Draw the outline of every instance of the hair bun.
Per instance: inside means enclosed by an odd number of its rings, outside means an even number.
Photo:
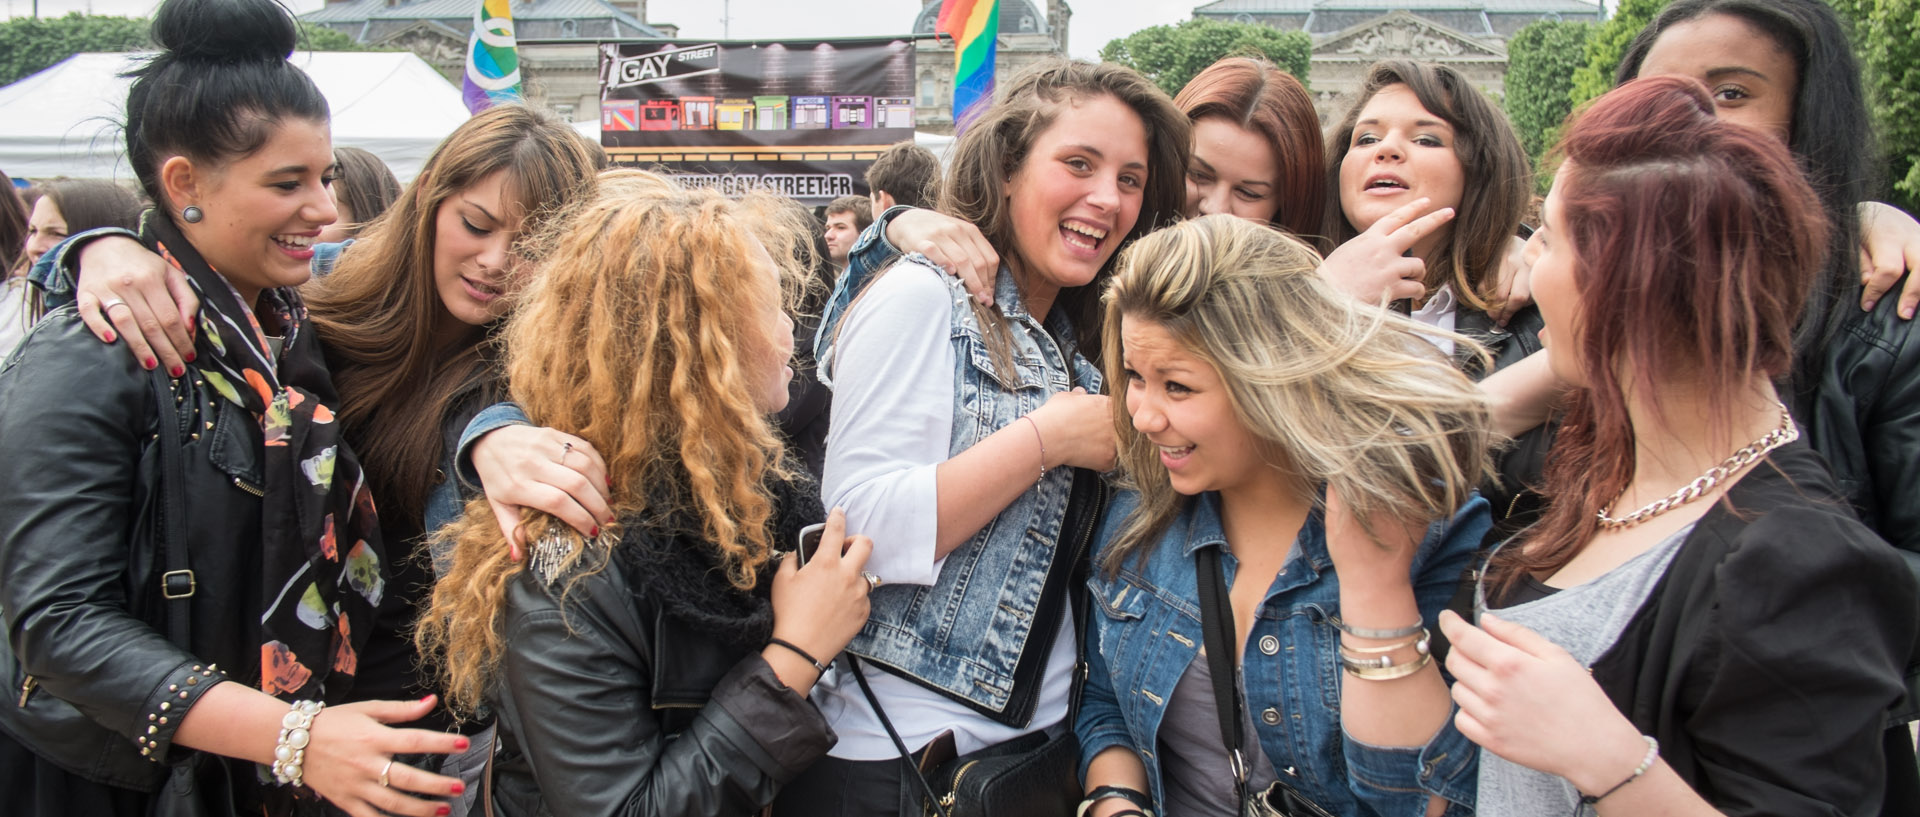
[[[298,31],[292,12],[275,0],[164,0],[155,15],[151,30],[152,40],[168,53],[163,56],[182,61],[220,62],[267,61],[286,60],[297,45]]]

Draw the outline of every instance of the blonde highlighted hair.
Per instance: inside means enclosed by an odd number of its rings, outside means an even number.
[[[1188,351],[1218,371],[1238,421],[1270,446],[1277,477],[1315,496],[1320,484],[1334,489],[1363,525],[1381,517],[1419,524],[1448,517],[1491,472],[1487,456],[1491,435],[1486,398],[1426,338],[1437,331],[1344,296],[1324,282],[1317,270],[1320,258],[1305,244],[1271,227],[1220,213],[1185,222],[1149,234],[1127,250],[1105,298],[1105,376],[1121,390],[1128,383],[1121,337],[1122,319],[1151,322],[1165,329]],[[1148,553],[1185,505],[1159,460],[1157,447],[1136,430],[1124,398],[1112,401],[1121,468],[1141,500],[1102,559],[1102,569],[1113,576],[1128,558]]]
[[[774,510],[767,479],[789,477],[780,442],[755,399],[758,380],[752,366],[785,327],[766,325],[766,291],[748,281],[756,246],[791,247],[793,224],[768,203],[737,204],[711,192],[681,190],[656,176],[638,171],[611,171],[601,177],[598,191],[534,241],[543,255],[504,331],[506,374],[511,395],[534,423],[577,435],[591,443],[607,462],[613,511],[621,521],[590,546],[575,546],[552,570],[567,580],[556,591],[562,600],[574,581],[605,568],[609,549],[598,544],[617,540],[620,526],[670,518],[691,519],[731,584],[745,590],[760,582],[774,548],[770,525]],[[436,584],[415,636],[421,655],[436,663],[449,703],[468,712],[483,701],[506,648],[501,623],[507,584],[526,567],[509,559],[506,541],[484,500],[469,503],[465,517],[439,534],[454,543],[451,570]],[[524,524],[530,542],[560,536],[580,545],[580,537],[556,519],[530,512]],[[775,251],[789,303],[799,270],[791,252]]]

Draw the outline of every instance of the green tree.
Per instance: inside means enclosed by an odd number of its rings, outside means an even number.
[[[1300,31],[1282,31],[1265,25],[1227,22],[1205,19],[1188,19],[1177,24],[1153,26],[1109,42],[1100,52],[1101,59],[1131,67],[1147,76],[1170,95],[1174,95],[1200,71],[1222,58],[1230,56],[1257,56],[1267,59],[1305,84],[1308,80],[1312,43],[1310,35]]]
[[[16,18],[0,23],[0,86],[7,85],[50,67],[77,53],[141,51],[155,48],[149,37],[150,20],[143,18],[75,14],[54,18]],[[299,49],[320,51],[369,51],[346,34],[319,25],[300,22]]]
[[[15,18],[0,24],[0,85],[7,85],[52,66],[77,53],[88,52],[115,52],[153,48],[148,36],[147,19],[109,16],[93,16],[71,13],[64,17],[50,18]]]
[[[1585,47],[1585,64],[1574,72],[1570,100],[1576,106],[1603,94],[1612,87],[1614,75],[1628,45],[1670,0],[1620,0],[1611,17],[1588,38]]]
[[[1920,212],[1920,46],[1920,0],[1831,0],[1837,11],[1851,22],[1855,51],[1860,61],[1879,140],[1887,155],[1886,177],[1892,182],[1892,203],[1910,212]]]
[[[1557,137],[1558,130],[1572,109],[1573,73],[1585,64],[1585,47],[1596,26],[1588,23],[1540,21],[1522,28],[1507,42],[1509,68],[1505,78],[1504,107],[1525,148],[1536,164]]]

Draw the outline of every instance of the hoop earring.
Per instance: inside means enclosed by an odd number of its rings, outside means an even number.
[[[203,211],[196,206],[188,206],[183,209],[181,216],[183,220],[189,223],[198,223],[202,221],[204,217]]]

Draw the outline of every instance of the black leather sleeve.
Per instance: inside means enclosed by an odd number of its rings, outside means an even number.
[[[532,770],[544,813],[582,817],[598,815],[749,815],[771,802],[778,789],[827,751],[834,741],[823,717],[807,699],[782,685],[757,653],[746,656],[721,680],[688,728],[676,735],[664,735],[647,687],[652,677],[651,625],[636,613],[632,592],[610,570],[581,580],[566,594],[565,611],[528,575],[517,576],[510,584],[506,635],[510,643],[500,677],[498,712]]]
[[[42,692],[63,699],[100,724],[152,750],[154,760],[163,760],[181,716],[220,677],[129,610],[130,542],[137,532],[137,487],[142,444],[156,431],[148,376],[122,347],[99,343],[69,307],[50,314],[0,374],[0,486],[0,610],[4,610],[7,639],[24,672],[36,678]]]
[[[1865,371],[1858,374],[1875,381],[1870,394],[1860,395],[1861,433],[1874,504],[1879,516],[1875,528],[1889,541],[1910,555],[1909,562],[1920,558],[1920,339],[1911,325],[1900,325],[1880,336],[1879,353],[1864,357],[1878,371]]]

